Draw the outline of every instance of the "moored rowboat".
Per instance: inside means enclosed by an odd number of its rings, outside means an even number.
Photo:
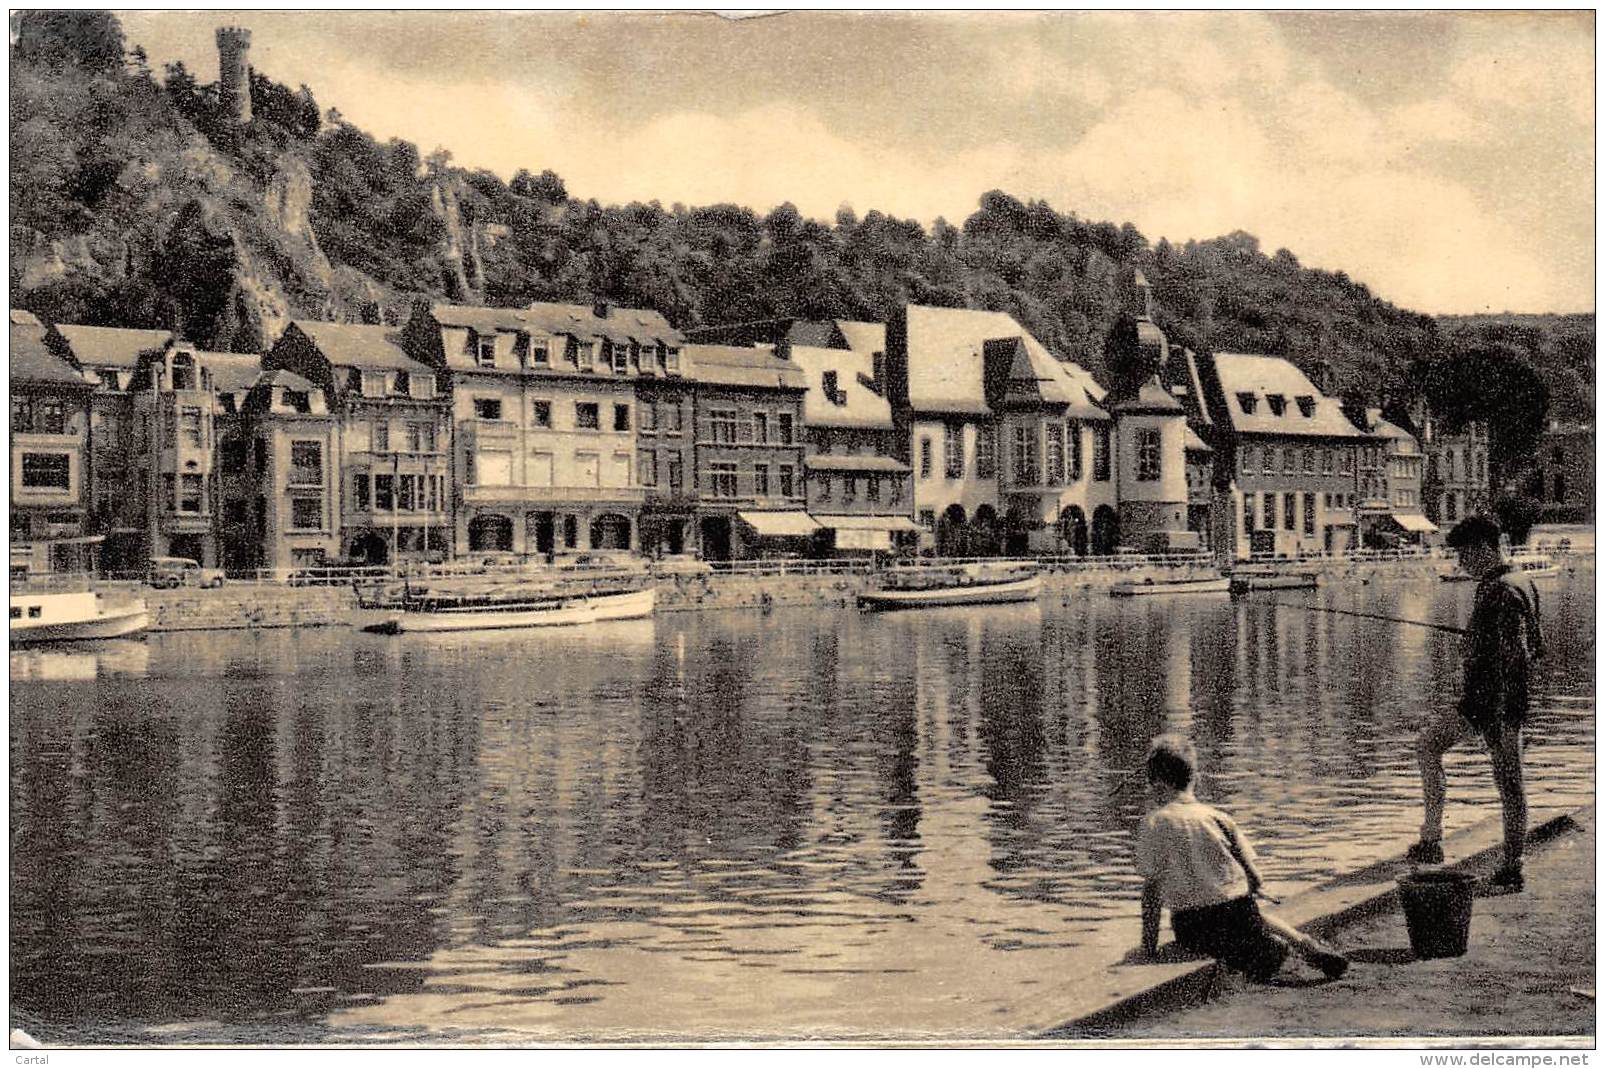
[[[1114,585],[1110,591],[1111,596],[1131,596],[1169,594],[1223,593],[1229,590],[1229,581],[1225,578],[1202,578],[1196,579],[1147,580],[1122,582]]]
[[[994,604],[1035,600],[1040,595],[1041,579],[1037,575],[1013,580],[994,582],[978,582],[933,587],[922,589],[885,589],[861,593],[858,597],[858,606],[863,609],[880,610],[927,607]]]

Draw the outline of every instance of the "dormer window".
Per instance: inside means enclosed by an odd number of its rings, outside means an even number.
[[[101,386],[109,390],[115,391],[119,389],[118,376],[116,369],[98,369],[97,374]]]
[[[678,372],[680,367],[680,350],[676,347],[664,347],[659,350],[660,356],[660,363],[664,370],[672,372]]]
[[[496,341],[495,334],[477,336],[475,347],[476,364],[481,367],[492,368],[496,367]]]
[[[1296,402],[1298,406],[1300,413],[1304,418],[1313,418],[1315,410],[1315,400],[1313,396],[1305,395],[1301,395],[1296,398]]]
[[[568,344],[570,353],[577,368],[581,370],[592,370],[594,366],[594,342],[577,338],[570,336]]]
[[[1279,417],[1285,414],[1285,396],[1278,394],[1271,394],[1267,396],[1267,402],[1272,415]]]
[[[550,340],[545,338],[531,338],[530,345],[530,363],[534,366],[550,367]]]
[[[845,403],[845,394],[838,389],[838,372],[834,370],[828,370],[823,373],[822,379],[824,395],[834,404],[841,405]]]
[[[363,371],[361,377],[361,392],[364,397],[385,397],[387,387],[386,376],[382,371]]]
[[[409,382],[409,394],[413,399],[429,400],[434,398],[436,394],[436,381],[434,375],[431,373],[419,375],[415,380],[408,376]]]
[[[410,387],[410,374],[406,371],[399,371],[395,373],[394,388],[395,395],[402,396],[409,396],[411,392]]]
[[[629,371],[630,357],[630,345],[626,343],[614,342],[612,348],[612,359],[613,369],[616,374],[625,374]]]
[[[296,413],[305,414],[310,414],[310,401],[308,392],[299,390],[284,389],[282,393],[282,402],[285,407]]]
[[[1255,413],[1257,408],[1257,398],[1255,394],[1251,392],[1240,392],[1236,395],[1240,407],[1245,415],[1251,415]]]

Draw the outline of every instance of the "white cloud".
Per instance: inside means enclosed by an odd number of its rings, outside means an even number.
[[[1391,134],[1407,144],[1433,141],[1456,143],[1482,139],[1486,132],[1486,127],[1473,118],[1460,104],[1445,96],[1413,102],[1394,109],[1387,119]]]
[[[1577,123],[1592,124],[1594,112],[1594,39],[1591,14],[1584,12],[1565,13],[1490,13],[1465,20],[1449,84],[1477,102],[1496,108],[1563,116]]]

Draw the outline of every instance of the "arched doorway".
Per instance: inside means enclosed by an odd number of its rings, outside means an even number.
[[[1088,530],[1085,516],[1079,506],[1072,505],[1061,511],[1060,522],[1060,536],[1070,552],[1079,557],[1085,557],[1088,552]]]
[[[1119,543],[1119,527],[1117,513],[1107,505],[1100,505],[1094,510],[1091,534],[1091,551],[1098,556],[1112,554]]]
[[[936,551],[939,556],[963,556],[966,548],[966,516],[964,508],[956,503],[949,506],[940,516],[936,529]]]
[[[971,554],[977,556],[994,556],[1000,553],[1002,545],[1002,535],[1000,522],[995,509],[989,505],[981,505],[976,510],[972,525],[973,531]]]
[[[617,514],[604,514],[593,519],[590,531],[591,548],[595,550],[628,550],[630,546],[631,525],[628,518]]]
[[[348,556],[352,561],[372,566],[380,566],[389,562],[389,542],[375,531],[368,531],[353,539],[350,545]]]
[[[481,514],[471,520],[468,527],[469,552],[511,552],[513,547],[513,523],[509,517],[496,514]]]
[[[720,561],[729,560],[731,555],[731,520],[727,517],[704,517],[700,525],[702,552],[703,559]]]

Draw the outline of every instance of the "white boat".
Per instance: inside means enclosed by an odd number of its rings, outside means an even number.
[[[918,588],[889,588],[861,593],[858,598],[859,608],[878,610],[926,607],[993,604],[1035,600],[1041,592],[1041,580],[1038,575],[1009,580],[989,581],[982,580]]]
[[[589,594],[534,593],[521,600],[462,599],[447,597],[410,599],[399,613],[366,630],[386,634],[447,632],[577,625],[607,621],[636,619],[652,615],[655,608],[656,588],[620,592]]]
[[[1515,573],[1532,580],[1554,577],[1560,574],[1560,568],[1551,557],[1537,555],[1513,557],[1506,560]],[[1473,577],[1465,572],[1457,570],[1440,576],[1443,582],[1473,582]]]
[[[1169,594],[1225,593],[1229,591],[1231,581],[1223,577],[1211,578],[1183,579],[1151,579],[1120,582],[1111,587],[1110,594],[1118,597]]]
[[[14,645],[37,643],[105,639],[128,636],[144,631],[150,622],[146,605],[142,600],[110,605],[99,592],[88,590],[71,592],[12,592],[10,599],[10,642]]]

